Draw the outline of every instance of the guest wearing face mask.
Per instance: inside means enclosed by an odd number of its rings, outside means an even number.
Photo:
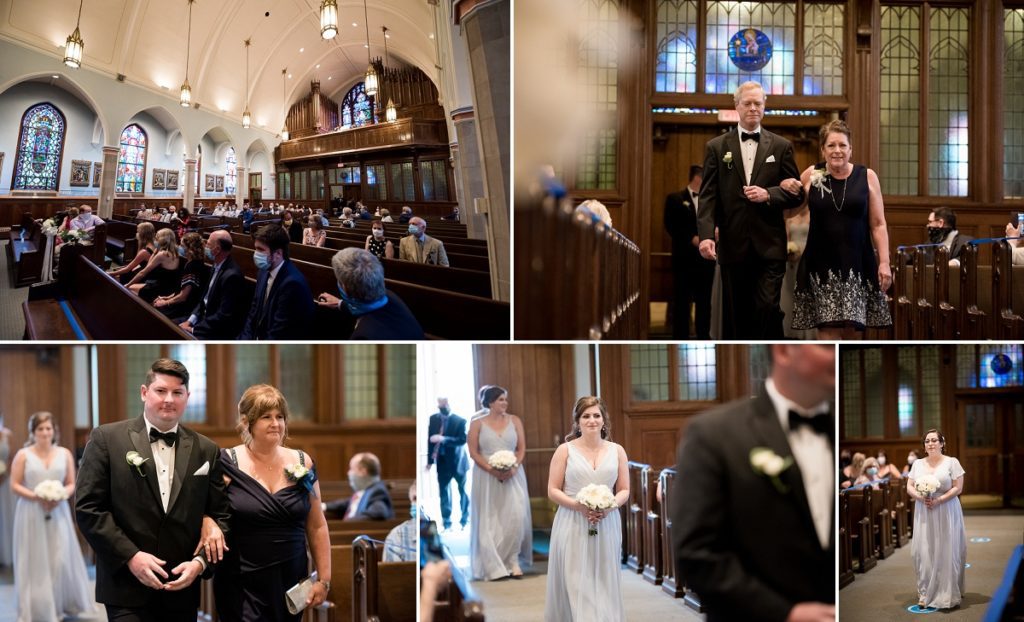
[[[879,465],[876,458],[871,457],[864,460],[863,474],[855,480],[854,485],[870,483],[874,489],[878,490],[879,488],[876,482],[880,481],[879,470]]]
[[[902,476],[901,472],[897,466],[888,461],[886,452],[884,450],[880,449],[877,454],[877,461],[879,466],[878,477],[881,478],[885,478],[900,479]]]
[[[907,459],[906,464],[903,469],[902,474],[905,478],[907,476],[912,468],[915,461],[920,458],[920,456],[917,450],[910,450]]]
[[[205,244],[204,255],[213,265],[209,284],[187,321],[180,324],[182,329],[194,334],[197,339],[235,339],[244,322],[249,302],[244,296],[245,280],[242,271],[231,255],[233,246],[230,234],[224,230],[217,230],[211,233]]]
[[[392,242],[385,238],[385,227],[382,221],[376,220],[371,224],[372,230],[372,234],[367,236],[364,248],[380,259],[386,258],[390,259],[394,258],[394,250]]]
[[[417,542],[419,530],[416,484],[415,480],[410,486],[408,492],[411,504],[410,509],[410,518],[392,529],[386,537],[383,558],[383,562],[404,561],[417,561]]]
[[[301,224],[295,219],[290,211],[286,211],[283,215],[281,225],[287,233],[290,242],[300,243],[301,244],[303,240],[303,229]]]
[[[329,516],[346,520],[388,520],[394,518],[394,512],[388,489],[380,479],[381,467],[379,459],[373,453],[363,452],[351,457],[348,478],[354,493],[349,499],[340,500],[325,504]]]
[[[957,218],[955,212],[947,207],[940,207],[929,213],[928,221],[926,226],[930,244],[943,244],[949,251],[949,258],[951,265],[959,265],[959,258],[962,250],[973,237],[961,234],[957,229]]]
[[[450,266],[442,241],[436,239],[426,235],[427,223],[421,217],[413,217],[409,222],[408,230],[409,235],[401,239],[399,259],[420,263],[444,266]]]
[[[853,454],[850,464],[841,470],[842,476],[840,479],[840,487],[844,489],[852,486],[861,475],[864,467],[865,457],[863,453],[857,452]]]
[[[314,308],[313,298],[306,279],[288,258],[290,240],[287,233],[281,226],[273,224],[261,227],[254,237],[255,250],[253,260],[259,270],[255,292],[246,322],[239,339],[244,340],[307,340],[313,322]]]
[[[847,449],[843,449],[840,451],[839,466],[840,471],[844,471],[846,467],[850,465],[851,461],[851,452]]]

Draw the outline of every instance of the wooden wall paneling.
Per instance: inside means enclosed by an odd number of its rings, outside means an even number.
[[[109,423],[122,420],[128,417],[128,406],[125,402],[123,383],[126,376],[125,363],[125,353],[122,345],[114,345],[103,347],[97,346],[97,359],[98,368],[91,373],[97,374],[99,390],[98,394],[99,424]],[[136,402],[130,406],[139,407],[140,403]]]
[[[344,401],[343,384],[344,348],[336,346],[314,346],[314,355],[318,371],[316,421],[321,424],[328,425],[340,423]]]
[[[0,409],[4,414],[4,423],[12,432],[10,444],[12,454],[22,447],[28,438],[28,419],[34,412],[49,411],[54,415],[60,432],[59,444],[74,450],[74,413],[70,406],[73,402],[65,398],[62,385],[65,381],[62,372],[64,365],[65,348],[57,346],[27,347],[21,346],[5,346],[0,349],[0,368],[9,372],[0,375]],[[16,374],[8,370],[19,370]]]
[[[236,346],[209,344],[205,346],[208,373],[206,424],[212,427],[221,427],[232,428],[238,421],[237,403],[241,395],[236,388],[236,359],[234,355]]]

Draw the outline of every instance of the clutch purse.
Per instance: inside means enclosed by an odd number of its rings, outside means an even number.
[[[293,615],[299,614],[306,608],[308,598],[314,582],[318,579],[317,573],[315,570],[310,576],[304,579],[286,591],[285,595],[288,611]]]

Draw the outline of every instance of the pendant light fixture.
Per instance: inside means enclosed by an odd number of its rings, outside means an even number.
[[[378,89],[378,77],[372,63],[370,55],[368,19],[366,0],[364,0],[364,18],[366,30],[367,42],[368,68],[365,75],[364,86],[364,91],[367,96],[376,96]]]
[[[385,118],[387,122],[393,122],[397,120],[397,109],[389,92],[386,109]],[[388,63],[387,40],[388,36],[387,34],[388,30],[386,26],[381,26],[384,34],[385,57],[384,68],[386,77],[386,71]]]
[[[249,49],[251,45],[251,39],[246,39],[244,43],[246,48],[246,79],[245,102],[245,106],[242,117],[242,127],[247,130],[251,125],[251,114],[248,107],[249,83]]]
[[[191,88],[188,81],[188,69],[190,57],[190,40],[192,4],[196,0],[188,0],[189,6],[188,31],[187,40],[186,71],[185,80],[182,85],[180,91],[180,103],[182,107],[189,107],[191,104]]]
[[[282,70],[282,109],[285,120],[281,133],[282,140],[286,142],[289,138],[289,133],[287,127],[287,107],[285,98],[286,96],[286,74],[287,70],[286,68]]]
[[[67,39],[65,49],[65,55],[63,61],[65,65],[76,69],[80,67],[82,61],[84,48],[84,42],[81,37],[79,29],[82,9],[82,5],[85,0],[80,0],[80,7],[75,30]]]
[[[320,13],[321,35],[323,39],[329,40],[335,37],[338,31],[338,11],[337,0],[322,0],[320,8]]]

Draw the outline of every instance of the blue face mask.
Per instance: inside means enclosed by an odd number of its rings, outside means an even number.
[[[414,225],[409,225],[408,229],[408,233],[419,238],[420,234],[419,228]]]
[[[417,506],[413,504],[410,508],[410,517],[414,519],[417,517]]]
[[[389,298],[385,295],[380,300],[370,303],[365,303],[351,299],[339,282],[338,287],[339,294],[343,304],[353,316],[358,316],[377,309],[387,304]]]
[[[179,256],[184,258],[187,255],[183,246],[178,246],[178,252]]]
[[[270,265],[269,254],[259,251],[255,251],[253,257],[255,265],[258,269],[267,269]]]
[[[213,261],[215,260],[214,254],[213,254],[212,250],[208,247],[204,247],[205,256],[208,260]]]
[[[877,474],[878,470],[877,468],[873,467],[869,467],[866,471],[867,474],[872,476]]]

